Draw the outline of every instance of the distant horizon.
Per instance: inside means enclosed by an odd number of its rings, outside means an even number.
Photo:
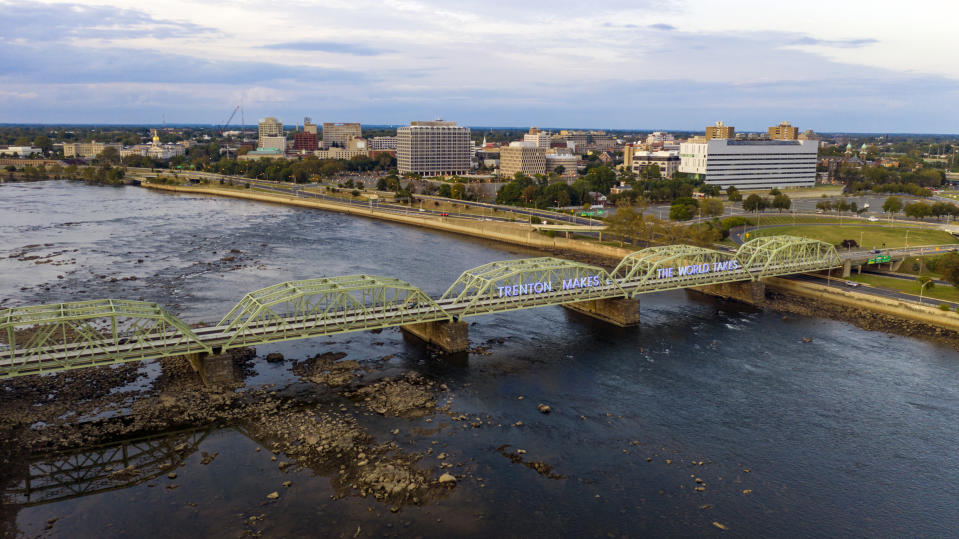
[[[52,128],[56,127],[105,128],[111,127],[124,128],[195,128],[210,129],[219,128],[217,124],[167,122],[166,123],[9,123],[0,123],[0,127],[17,127]],[[542,126],[506,126],[456,124],[474,130],[528,130],[532,127],[547,131],[573,130],[633,133],[659,132],[676,133],[705,133],[705,128],[693,129],[645,128],[571,127],[567,126],[556,127]],[[823,136],[915,136],[959,137],[959,133],[913,132],[892,132],[818,131],[814,129],[815,134]],[[377,124],[360,122],[362,128],[393,128],[405,126],[410,124]],[[766,133],[768,127],[760,129],[741,129],[733,124],[737,133]],[[233,131],[240,127],[256,130],[257,124],[231,125],[224,131]],[[302,127],[302,124],[288,124],[284,123],[282,127]],[[322,128],[322,121],[315,124]]]

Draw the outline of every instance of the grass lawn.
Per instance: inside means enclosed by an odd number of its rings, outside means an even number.
[[[838,246],[844,239],[853,239],[864,248],[881,248],[884,243],[887,248],[905,247],[908,233],[908,246],[953,244],[959,242],[955,237],[944,231],[926,228],[855,225],[831,226],[814,226],[790,225],[786,226],[760,229],[749,232],[751,238],[761,236],[784,235],[799,236],[824,241]]]
[[[920,286],[918,282],[914,280],[909,280],[865,274],[859,275],[854,272],[847,280],[853,281],[877,287],[894,289],[902,292],[918,296],[920,291]],[[948,301],[959,302],[959,290],[952,286],[936,285],[931,287],[927,286],[923,293],[923,298],[931,298]]]

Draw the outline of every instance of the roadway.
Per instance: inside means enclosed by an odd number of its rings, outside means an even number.
[[[850,281],[840,278],[830,278],[826,276],[814,274],[797,274],[783,277],[791,280],[816,283],[830,288],[846,290],[881,297],[910,302],[919,302],[919,296],[898,291],[891,289],[875,287],[860,283],[856,283],[856,286],[849,285]],[[923,297],[923,303],[927,305],[934,306],[943,303],[950,305],[950,308],[954,310],[959,307],[959,303],[926,297]],[[888,276],[888,274],[881,274]]]

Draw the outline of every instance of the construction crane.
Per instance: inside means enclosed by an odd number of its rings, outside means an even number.
[[[223,135],[223,133],[229,125],[232,120],[237,112],[241,109],[241,105],[236,105],[228,119],[223,125],[218,128],[220,135]]]

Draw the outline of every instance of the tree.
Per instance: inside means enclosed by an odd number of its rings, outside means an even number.
[[[897,213],[903,209],[903,204],[902,200],[898,197],[894,196],[890,196],[885,201],[882,208],[884,212],[891,213]]]
[[[672,202],[670,210],[669,217],[672,220],[677,220],[681,221],[688,220],[695,216],[699,208],[697,201],[690,197],[684,197],[676,199]]]
[[[728,200],[732,202],[737,202],[742,201],[742,195],[739,191],[735,186],[730,186],[726,189]]]
[[[701,188],[701,192],[705,195],[709,197],[718,197],[720,194],[720,190],[719,186],[715,185],[705,185]]]
[[[102,150],[102,151],[97,157],[99,161],[112,165],[118,164],[121,158],[119,152],[114,146],[109,146]]]
[[[791,200],[788,195],[787,195],[780,192],[775,195],[772,201],[772,206],[777,209],[781,212],[790,208],[791,206]]]
[[[921,219],[931,215],[931,209],[929,205],[923,202],[915,202],[905,206],[904,212],[907,217],[912,217],[916,219]]]
[[[769,205],[768,200],[756,194],[751,194],[743,201],[742,206],[744,210],[749,212],[765,210]]]
[[[724,214],[724,206],[721,200],[717,198],[707,198],[699,201],[699,208],[703,216],[710,217],[718,217]]]
[[[816,203],[816,209],[824,211],[832,211],[832,202],[829,200],[821,200]]]
[[[38,147],[45,153],[51,151],[53,147],[52,143],[48,136],[41,134],[36,137],[33,142],[33,146]]]
[[[937,261],[936,268],[938,272],[942,275],[943,279],[949,282],[955,287],[959,288],[959,253],[952,252],[943,256]]]
[[[561,165],[555,167],[554,172],[558,175],[562,176],[565,172],[565,168]]]

